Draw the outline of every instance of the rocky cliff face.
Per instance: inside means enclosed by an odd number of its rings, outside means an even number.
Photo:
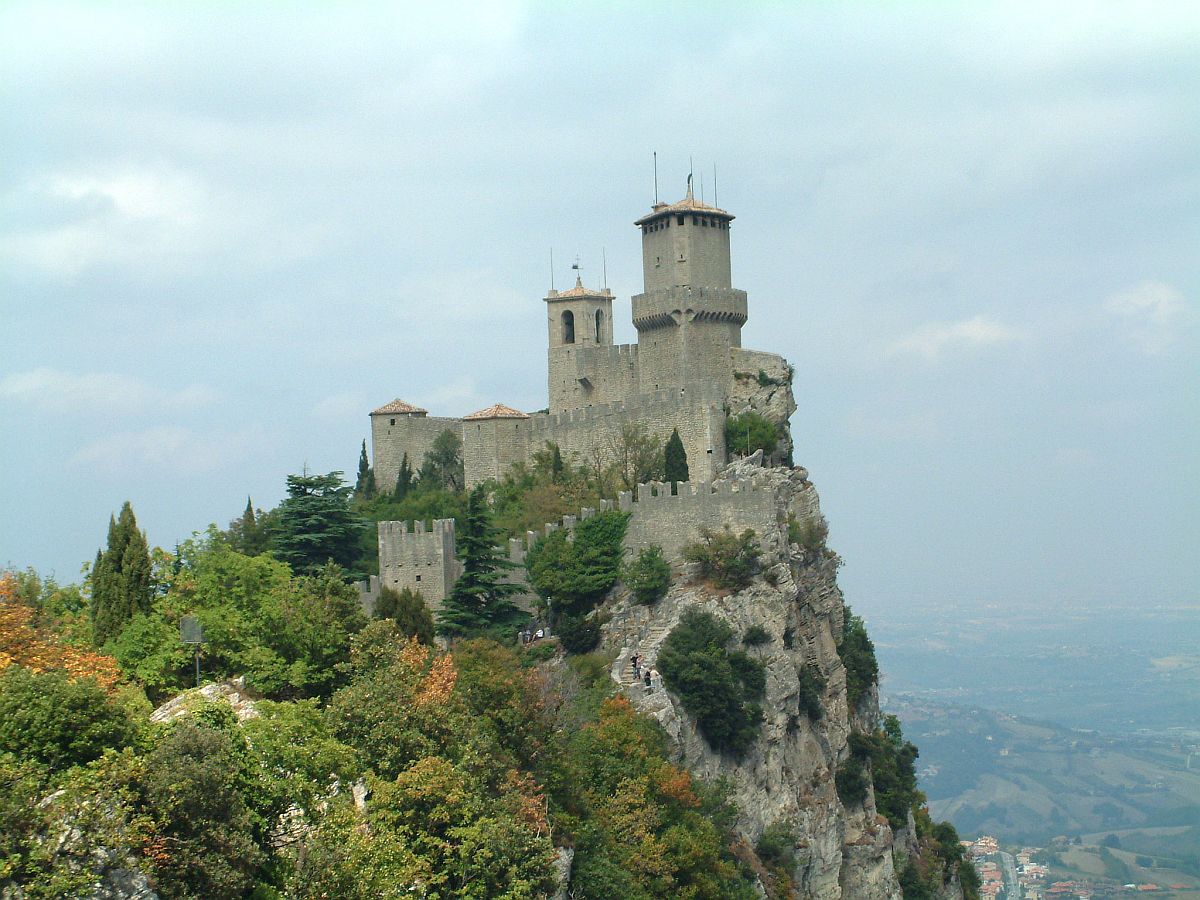
[[[898,841],[886,819],[876,811],[873,790],[862,803],[842,804],[835,786],[836,767],[849,755],[848,738],[852,730],[873,731],[879,724],[878,700],[872,690],[853,712],[848,705],[846,672],[837,648],[846,610],[836,576],[840,560],[824,548],[806,549],[789,541],[788,522],[822,521],[818,497],[803,468],[762,468],[759,455],[731,464],[718,480],[753,477],[767,482],[775,492],[778,521],[774,530],[759,536],[763,552],[760,574],[747,589],[732,593],[713,590],[700,583],[692,566],[678,565],[669,594],[652,607],[638,605],[629,597],[614,597],[603,632],[605,648],[616,655],[611,674],[638,709],[657,720],[669,735],[675,757],[702,779],[728,779],[739,814],[738,829],[752,846],[768,827],[777,823],[791,824],[798,839],[793,881],[801,898],[901,899],[892,851],[909,852],[903,830]],[[755,625],[765,630],[770,640],[746,650],[765,665],[767,678],[763,725],[755,745],[739,759],[713,752],[680,702],[659,683],[649,689],[633,681],[630,657],[637,652],[652,666],[660,647],[685,611],[694,607],[727,622],[739,638]],[[781,358],[777,367],[752,380],[743,378],[741,395],[731,399],[731,411],[752,408],[782,424],[793,410],[790,367]],[[813,719],[801,709],[801,676],[806,666],[815,667],[825,680],[821,715]],[[954,881],[949,897],[961,896]]]

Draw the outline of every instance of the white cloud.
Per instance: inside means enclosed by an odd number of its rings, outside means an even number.
[[[1172,286],[1161,281],[1147,280],[1133,287],[1110,296],[1103,304],[1105,311],[1117,318],[1127,330],[1126,335],[1137,347],[1147,354],[1156,355],[1167,351],[1175,341],[1181,328],[1189,319],[1189,307],[1181,292]]]
[[[91,373],[75,374],[46,367],[40,367],[29,371],[9,374],[0,379],[0,397],[14,400],[44,411],[74,413],[85,412],[102,413],[107,415],[143,413],[155,409],[194,409],[210,405],[215,399],[215,393],[206,387],[195,385],[174,391],[151,385],[137,378],[116,373]]]
[[[890,344],[888,356],[917,356],[931,362],[940,359],[945,353],[1000,345],[1023,339],[1023,333],[988,317],[979,315],[970,319],[949,323],[929,323]]]
[[[134,431],[121,432],[99,438],[85,445],[71,457],[71,463],[78,467],[97,468],[108,473],[127,473],[147,469],[165,470],[182,474],[209,471],[245,457],[254,446],[262,442],[261,430],[257,427],[237,432],[198,432],[187,427],[165,425]]]

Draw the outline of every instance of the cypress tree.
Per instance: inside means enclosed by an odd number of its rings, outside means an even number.
[[[459,636],[482,632],[516,622],[520,614],[509,598],[522,591],[522,586],[504,581],[504,572],[516,566],[502,555],[498,546],[502,534],[493,524],[484,488],[480,484],[469,495],[465,519],[457,540],[463,572],[439,610],[437,632],[447,636]]]
[[[370,499],[377,492],[373,470],[369,462],[364,438],[361,448],[355,490],[356,497],[363,499]]]
[[[665,480],[669,482],[686,482],[690,480],[686,451],[676,427],[673,431],[664,448],[664,458]]]
[[[564,468],[564,464],[559,446],[554,443],[551,467],[552,481],[558,484],[562,479]]]
[[[399,470],[397,481],[393,494],[395,500],[399,501],[404,499],[410,491],[413,485],[414,476],[407,453],[404,453]]]
[[[116,519],[110,518],[107,549],[98,553],[92,576],[92,598],[91,613],[94,643],[99,646],[116,637],[137,612],[149,612],[153,593],[151,566],[147,542],[144,535],[138,528],[131,505],[127,500]]]

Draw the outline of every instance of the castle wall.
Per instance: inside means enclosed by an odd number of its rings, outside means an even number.
[[[372,414],[371,418],[372,440],[372,464],[378,489],[383,492],[390,492],[394,490],[403,456],[407,453],[410,465],[415,474],[421,467],[424,457],[440,434],[447,429],[462,437],[462,419],[411,415]]]
[[[637,344],[602,346],[571,345],[549,349],[549,408],[552,413],[598,404],[618,402],[639,393]]]
[[[660,545],[669,560],[681,560],[683,546],[699,539],[701,527],[718,531],[728,524],[736,533],[752,527],[760,539],[786,526],[787,509],[781,506],[775,490],[768,486],[761,486],[750,478],[718,482],[715,486],[702,480],[678,485],[678,494],[672,496],[669,484],[639,485],[636,493],[622,492],[618,499],[618,509],[632,512],[624,544],[631,554],[653,544]]]
[[[415,522],[410,532],[407,522],[378,522],[379,564],[380,568],[379,585],[397,590],[408,588],[421,594],[432,611],[436,613],[461,572],[461,566],[455,557],[455,524],[453,519],[441,519],[432,521],[432,527],[427,530],[424,522]]]
[[[639,381],[642,393],[697,381],[719,382],[728,390],[732,383],[732,367],[730,351],[741,345],[741,327],[747,319],[747,297],[745,292],[731,288],[677,287],[633,296],[633,319],[638,331],[638,360]]]
[[[514,463],[528,461],[533,450],[541,446],[540,442],[531,445],[532,424],[535,418],[498,418],[463,422],[463,457],[468,488],[489,478],[501,479]]]
[[[540,450],[549,441],[557,444],[565,459],[575,458],[576,463],[591,464],[596,453],[606,463],[611,461],[620,442],[622,428],[628,424],[644,424],[650,434],[658,437],[665,443],[674,428],[678,430],[686,452],[691,477],[711,479],[726,462],[723,398],[724,394],[718,385],[700,383],[673,390],[664,390],[635,396],[625,403],[601,404],[551,415],[537,415],[532,418],[528,453]]]

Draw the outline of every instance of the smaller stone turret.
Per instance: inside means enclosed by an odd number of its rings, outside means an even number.
[[[608,289],[594,291],[583,286],[581,279],[577,277],[575,287],[561,292],[551,289],[546,297],[548,336],[548,378],[550,409],[554,411],[588,405],[596,386],[593,379],[588,377],[587,364],[580,363],[580,355],[599,347],[610,347],[613,343],[612,294]]]

